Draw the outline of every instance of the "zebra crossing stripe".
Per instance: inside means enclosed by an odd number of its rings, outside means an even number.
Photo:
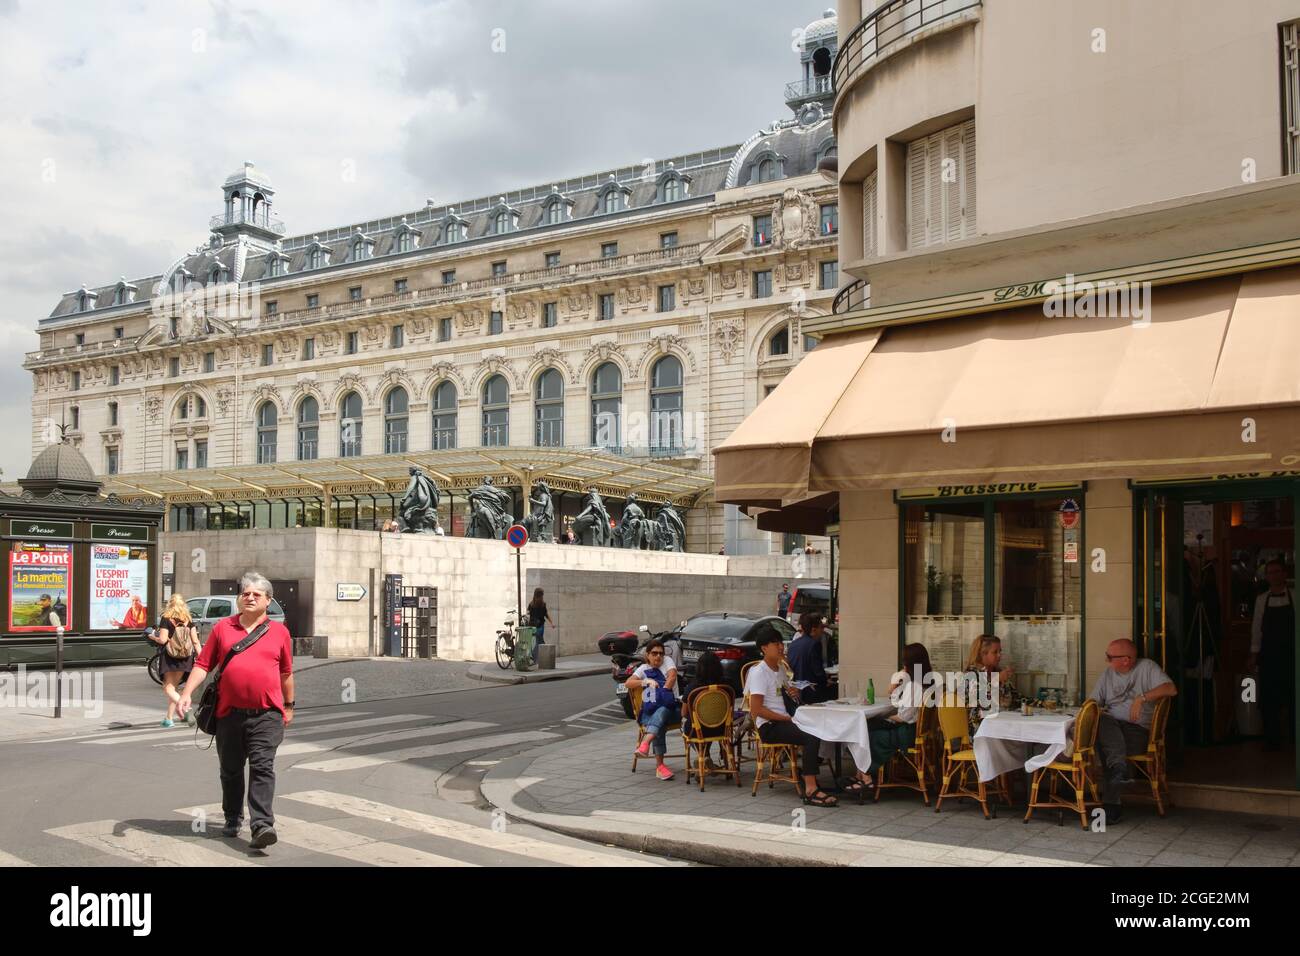
[[[176,728],[167,729],[159,727],[158,723],[152,722],[147,725],[134,725],[127,727],[103,729],[80,734],[61,737],[31,739],[23,742],[44,744],[63,742],[81,742],[102,744],[111,743],[124,743],[140,740],[159,739],[174,735]],[[306,715],[295,718],[295,724],[334,719],[349,719],[355,716],[368,716],[371,712],[351,712],[347,714],[326,713]]]
[[[356,817],[390,823],[428,835],[462,841],[480,847],[507,852],[537,860],[576,866],[618,867],[627,866],[661,866],[659,862],[626,855],[602,853],[585,848],[550,842],[393,806],[363,798],[324,790],[313,790],[287,794],[283,798],[349,814]]]
[[[376,732],[314,741],[297,741],[279,746],[276,756],[288,756],[329,751],[360,743],[385,744],[389,742],[488,729],[498,725],[489,722],[469,721],[457,721],[451,723],[429,726],[394,732],[382,732],[382,736],[376,736]]]
[[[336,772],[367,768],[408,760],[418,759],[490,749],[520,743],[552,739],[561,736],[554,733],[534,731],[483,736],[427,746],[394,750],[383,754],[355,755],[336,759],[294,764],[289,770],[311,770],[323,772]]]
[[[134,863],[152,866],[198,866],[209,867],[250,866],[257,865],[246,859],[199,845],[194,840],[201,839],[206,843],[208,838],[190,838],[147,831],[125,826],[114,820],[102,820],[45,830],[47,834],[72,841],[99,851]]]
[[[28,867],[35,865],[18,857],[1,850],[0,851],[0,867]]]

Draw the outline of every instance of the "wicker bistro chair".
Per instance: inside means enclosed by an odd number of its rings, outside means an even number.
[[[686,780],[688,785],[693,774],[698,777],[700,790],[704,791],[705,777],[709,775],[734,775],[737,787],[741,786],[739,764],[735,750],[735,740],[733,734],[733,713],[734,697],[732,689],[726,685],[711,685],[693,689],[687,697],[686,708],[690,715],[689,725],[692,735],[687,732],[687,721],[683,722],[682,732],[686,755]],[[711,743],[717,743],[725,761],[725,767],[708,767],[707,752]]]
[[[1058,823],[1062,823],[1066,809],[1078,813],[1082,829],[1088,830],[1087,812],[1089,807],[1100,805],[1098,789],[1090,771],[1096,758],[1095,744],[1100,718],[1100,711],[1096,700],[1088,699],[1078,713],[1074,727],[1073,751],[1068,759],[1059,759],[1037,770],[1033,776],[1028,808],[1023,822],[1028,822],[1035,809],[1056,809],[1061,813]],[[1057,794],[1058,781],[1066,784],[1074,795],[1068,800]],[[1039,800],[1040,787],[1045,777],[1048,781],[1048,793],[1045,799]],[[1085,801],[1086,791],[1091,791],[1093,801]]]
[[[888,763],[878,768],[874,799],[878,803],[882,789],[902,788],[921,793],[926,806],[930,805],[930,784],[937,772],[933,753],[938,739],[938,710],[931,706],[922,706],[919,711],[916,726],[916,737],[912,746],[905,751],[896,751]]]
[[[989,785],[979,779],[978,768],[970,734],[968,710],[961,706],[944,705],[937,708],[939,729],[943,737],[942,784],[935,806],[935,813],[940,812],[943,800],[949,797],[960,799],[970,797],[978,802],[986,819],[996,816],[996,804],[989,799]],[[1004,776],[1000,776],[993,784],[994,796],[1000,796],[1009,807],[1012,803]]]
[[[790,782],[799,794],[803,795],[802,782],[798,773],[799,752],[796,746],[792,744],[775,743],[769,744],[764,742],[757,731],[756,721],[752,738],[757,750],[757,765],[751,796],[755,796],[760,783],[767,782],[771,790],[776,782]],[[746,704],[748,709],[751,705],[747,699]]]
[[[746,760],[754,760],[757,756],[745,757],[744,752],[747,743],[751,753],[755,753],[756,728],[749,707],[749,696],[745,689],[748,672],[761,661],[752,661],[744,664],[740,672],[741,680],[742,708],[733,723],[734,744],[733,748],[738,765]]]
[[[647,733],[639,721],[643,694],[640,686],[633,688],[629,688],[629,694],[634,716],[634,725],[637,731],[637,747],[639,747]],[[648,757],[643,757],[634,748],[632,768],[632,772],[636,772],[637,762],[641,759],[653,759]],[[680,721],[668,725],[668,730],[679,729],[682,725]],[[680,754],[666,754],[665,757],[674,757],[683,756]]]
[[[1155,704],[1147,749],[1145,753],[1127,756],[1128,763],[1149,782],[1158,813],[1161,817],[1165,816],[1165,806],[1173,807],[1166,776],[1166,731],[1169,715],[1172,708],[1172,698],[1164,697]]]

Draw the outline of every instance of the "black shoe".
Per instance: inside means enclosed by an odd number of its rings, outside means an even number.
[[[233,838],[237,837],[241,824],[237,819],[236,821],[227,821],[222,829],[222,836],[228,838]]]
[[[256,849],[263,849],[273,845],[277,842],[278,838],[273,826],[267,825],[258,828],[253,832],[251,842],[251,848]]]
[[[1105,804],[1103,808],[1105,815],[1105,822],[1107,826],[1119,823],[1122,818],[1122,806],[1118,803],[1112,804]]]

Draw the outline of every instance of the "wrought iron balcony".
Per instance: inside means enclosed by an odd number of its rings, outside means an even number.
[[[838,50],[832,70],[835,92],[842,90],[859,74],[873,65],[880,58],[888,55],[892,47],[915,32],[956,16],[967,10],[982,6],[982,0],[890,0],[872,11],[852,32]]]
[[[232,213],[213,216],[210,220],[210,229],[215,230],[230,226],[249,225],[269,231],[277,235],[284,235],[286,230],[282,221],[264,212],[248,213],[237,211]]]
[[[830,74],[822,76],[809,77],[787,84],[785,90],[785,99],[788,104],[797,105],[803,102],[832,95],[834,91],[834,84]]]
[[[839,314],[859,311],[870,307],[870,284],[866,280],[859,279],[839,290],[833,301],[832,308],[833,314]]]

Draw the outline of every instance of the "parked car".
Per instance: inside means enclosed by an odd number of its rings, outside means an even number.
[[[214,624],[221,619],[238,613],[235,595],[200,595],[189,598],[186,603],[195,624],[198,629],[201,642],[206,640]],[[283,624],[286,620],[282,606],[273,598],[269,606],[267,615],[269,619]]]
[[[675,629],[674,636],[680,644],[681,658],[678,662],[682,679],[689,681],[694,679],[696,661],[704,651],[710,650],[720,658],[725,680],[739,696],[743,691],[740,676],[741,669],[747,662],[759,660],[761,656],[754,642],[760,634],[774,629],[788,645],[797,632],[789,623],[778,616],[726,611],[709,611],[694,615]]]

